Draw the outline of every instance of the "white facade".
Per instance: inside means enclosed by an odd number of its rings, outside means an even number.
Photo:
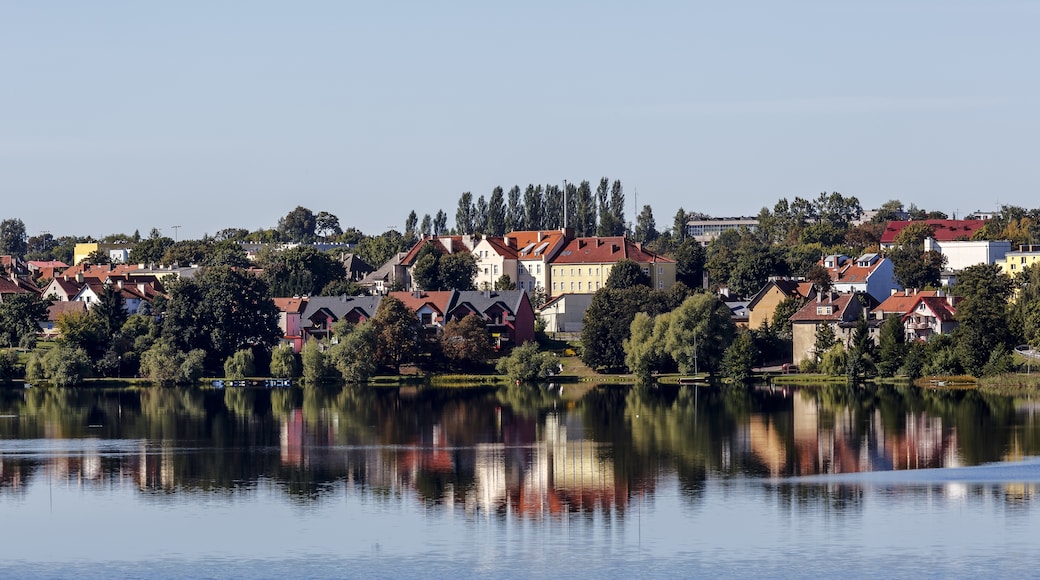
[[[497,247],[485,236],[472,247],[477,266],[477,274],[475,278],[475,286],[478,290],[489,289],[494,289],[497,282],[503,274],[508,275],[519,290],[518,277],[518,262],[515,256],[515,249],[509,253],[513,255],[503,255],[502,241]],[[511,249],[507,247],[507,251]]]
[[[592,301],[593,294],[564,294],[544,305],[539,312],[546,324],[546,332],[580,332],[583,328],[584,316]]]
[[[1011,241],[952,241],[940,242],[928,237],[925,241],[925,251],[938,251],[947,258],[946,269],[955,272],[974,265],[1003,262],[1006,254],[1011,251]]]

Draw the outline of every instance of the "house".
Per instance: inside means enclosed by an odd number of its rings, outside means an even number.
[[[83,278],[96,278],[103,282],[112,276],[127,276],[133,271],[140,269],[142,265],[136,264],[96,264],[82,263],[70,267],[63,272],[62,277],[69,279],[77,279],[82,275]]]
[[[869,313],[872,319],[881,321],[896,316],[901,317],[911,311],[920,296],[934,296],[938,293],[933,290],[904,289],[899,291],[893,290],[890,296],[883,301]]]
[[[299,353],[302,349],[304,343],[301,328],[302,315],[309,299],[300,297],[280,298],[272,299],[279,311],[279,319],[278,324],[283,333],[282,342],[289,345],[295,353]]]
[[[373,272],[376,269],[370,265],[354,253],[344,253],[340,255],[340,260],[344,267],[347,279],[351,281],[357,282],[361,280],[367,275]]]
[[[815,299],[808,302],[791,317],[793,342],[793,361],[797,363],[815,356],[816,333],[819,326],[826,324],[832,327],[837,340],[847,343],[851,339],[853,331],[859,319],[877,305],[877,301],[867,293],[844,293],[826,292],[816,295]],[[876,341],[876,322],[871,332]]]
[[[54,339],[59,337],[60,333],[57,327],[57,323],[61,317],[67,314],[80,314],[86,312],[87,306],[85,302],[78,302],[65,301],[61,302],[54,302],[48,308],[48,316],[46,320],[40,321],[41,335],[46,339]]]
[[[79,265],[91,254],[95,252],[102,252],[107,254],[109,261],[113,264],[124,264],[128,262],[131,251],[135,245],[129,242],[117,243],[113,244],[107,243],[89,242],[91,243],[77,243],[74,248],[74,264]]]
[[[940,293],[930,296],[919,295],[911,308],[902,318],[907,340],[927,340],[936,335],[951,333],[958,325],[956,318],[956,305],[960,303],[962,298]]]
[[[104,292],[106,287],[112,287],[117,290],[123,301],[123,307],[127,313],[132,315],[137,313],[145,303],[149,303],[161,293],[156,282],[137,281],[132,283],[123,278],[111,277],[103,282],[93,278],[84,282],[77,293],[68,300],[75,302],[84,302],[89,310],[100,302],[101,296]]]
[[[416,243],[404,256],[401,260],[401,264],[406,270],[404,289],[411,291],[417,289],[414,280],[413,272],[418,258],[422,249],[428,245],[433,245],[435,249],[445,255],[460,252],[472,252],[475,246],[481,238],[470,236],[425,236]]]
[[[79,293],[85,282],[85,278],[80,274],[74,278],[70,279],[63,276],[52,279],[50,283],[42,290],[43,297],[50,297],[56,301],[63,302],[71,301],[74,296]],[[97,278],[91,279],[100,282]]]
[[[550,286],[550,263],[560,252],[571,237],[571,232],[565,228],[561,230],[522,231],[515,231],[507,234],[506,238],[512,240],[512,244],[517,250],[517,275],[516,282],[518,290],[532,291],[536,288],[540,288],[547,293]]]
[[[906,226],[916,223],[925,223],[931,226],[933,233],[932,238],[938,243],[962,240],[971,240],[974,234],[985,225],[986,220],[950,220],[931,219],[916,221],[889,221],[880,241],[881,249],[887,249],[893,247],[898,236]]]
[[[44,261],[31,260],[27,262],[27,267],[31,276],[36,280],[45,279],[53,279],[64,271],[69,266],[61,261],[56,260]]]
[[[580,332],[583,328],[585,313],[589,307],[593,298],[593,294],[573,294],[567,293],[555,297],[546,302],[538,311],[545,323],[545,332]]]
[[[570,241],[551,262],[551,286],[550,297],[565,293],[593,293],[603,287],[614,265],[620,260],[627,259],[636,262],[649,277],[651,281],[651,287],[655,289],[668,290],[676,283],[676,262],[643,249],[641,245],[621,236],[614,237],[598,237],[576,238]]]
[[[390,291],[408,287],[410,283],[408,269],[401,263],[408,253],[398,253],[377,269],[362,278],[357,284],[371,294],[384,295]]]
[[[301,344],[312,337],[321,340],[331,338],[333,324],[341,320],[346,320],[352,324],[358,324],[371,318],[376,314],[381,296],[350,296],[342,295],[330,297],[308,297],[300,315],[299,324]],[[288,317],[284,335],[288,335]]]
[[[829,255],[821,259],[818,263],[828,271],[833,289],[838,292],[847,293],[855,293],[859,292],[869,294],[877,301],[881,301],[890,295],[893,289],[903,289],[895,279],[893,262],[877,253],[867,253],[853,260],[845,255]]]
[[[748,325],[750,329],[757,330],[768,324],[772,324],[773,315],[780,303],[789,298],[795,297],[807,299],[815,294],[814,287],[811,282],[782,278],[771,278],[751,299],[748,304]]]
[[[470,314],[475,314],[482,317],[492,338],[496,344],[496,349],[507,345],[518,346],[534,339],[534,326],[535,316],[528,292],[515,290],[513,291],[461,291],[457,292],[453,303],[449,305],[448,320],[459,320]]]
[[[1040,262],[1040,245],[1020,245],[1017,251],[1008,252],[1005,256],[1003,261],[999,263],[1003,273],[1013,277],[1017,276],[1021,271],[1030,266]]]
[[[1006,254],[1011,251],[1011,241],[968,240],[938,241],[932,237],[925,239],[924,246],[925,251],[937,251],[947,258],[946,269],[952,272],[958,272],[970,266],[981,264],[992,264],[1004,261]]]
[[[472,250],[476,258],[477,272],[474,284],[477,289],[484,290],[495,289],[499,278],[503,275],[508,276],[513,284],[518,284],[518,270],[517,249],[515,245],[515,239],[507,237],[490,237],[485,235],[476,242]]]
[[[423,328],[426,338],[432,339],[437,337],[448,320],[448,315],[458,292],[454,290],[444,291],[429,291],[415,290],[411,292],[392,292],[388,295],[399,300],[410,310],[416,314]]]
[[[34,294],[39,295],[39,290],[23,281],[12,273],[9,277],[0,277],[0,303],[4,302],[6,297],[19,294]]]

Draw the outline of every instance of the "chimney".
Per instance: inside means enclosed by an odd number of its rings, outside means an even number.
[[[83,284],[84,280],[84,276],[82,271],[78,272],[77,271],[75,278],[77,283]]]
[[[118,287],[120,290],[123,289],[123,279],[120,278],[116,280],[117,289]]]
[[[543,238],[543,233],[542,231],[538,231],[537,234],[537,242],[541,242]]]
[[[417,299],[421,299],[422,295],[422,290],[420,289],[415,289],[413,293],[413,297]]]

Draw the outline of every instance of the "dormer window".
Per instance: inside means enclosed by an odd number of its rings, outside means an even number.
[[[817,315],[833,315],[833,306],[817,306]]]

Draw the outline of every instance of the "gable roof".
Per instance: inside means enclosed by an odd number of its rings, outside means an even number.
[[[529,231],[516,231],[509,233],[506,237],[515,240],[518,260],[551,260],[565,244],[567,239],[566,232],[562,230],[533,230]]]
[[[405,255],[401,260],[401,264],[407,266],[412,266],[420,251],[424,246],[431,243],[436,245],[438,250],[444,253],[467,252],[471,251],[471,245],[467,245],[465,238],[468,236],[431,236],[420,239]],[[472,245],[473,240],[471,237],[470,241]]]
[[[8,278],[0,277],[0,294],[24,294],[39,293],[38,291],[34,292],[34,291]]]
[[[295,297],[286,298],[286,296],[272,299],[279,311],[287,313],[302,313],[307,304],[308,300],[303,298]]]
[[[936,291],[932,290],[928,290],[907,289],[905,290],[896,292],[888,297],[877,306],[873,311],[884,313],[895,313],[904,314],[910,311],[915,305],[919,297],[924,296],[936,296]]]
[[[934,240],[941,242],[950,242],[965,237],[969,239],[986,224],[986,220],[936,220],[922,220],[932,226]],[[900,232],[908,225],[912,223],[920,223],[921,219],[917,221],[889,221],[880,240],[882,244],[892,244]]]
[[[849,284],[866,283],[869,278],[887,259],[877,254],[869,253],[853,259],[842,256],[827,256],[816,262],[827,269],[832,282]],[[832,263],[833,267],[826,267],[828,262]]]
[[[327,297],[311,297],[306,300],[300,318],[305,321],[310,319],[319,310],[327,310],[338,320],[343,318],[352,311],[357,310],[367,318],[373,317],[377,311],[381,296],[350,296],[342,295]]]
[[[527,295],[525,291],[515,290],[511,291],[461,291],[457,292],[455,303],[450,306],[452,312],[460,305],[467,304],[477,311],[483,313],[498,304],[513,314],[517,313]]]
[[[402,291],[390,292],[389,295],[394,297],[401,301],[408,309],[414,312],[418,312],[422,307],[428,305],[433,309],[443,315],[449,312],[454,298],[457,291],[453,290],[447,291],[424,291],[406,292]]]
[[[919,304],[923,303],[935,316],[939,320],[945,322],[956,320],[956,305],[964,299],[960,297],[950,297],[934,295],[930,296],[919,296],[908,311],[902,316],[903,321],[914,314]]]
[[[848,315],[854,314],[850,308],[853,300],[857,300],[859,296],[863,296],[870,300],[868,294],[862,293],[846,293],[842,294],[832,293],[827,293],[817,299],[808,302],[789,319],[793,323],[842,322],[852,320]],[[818,314],[818,307],[829,306],[833,307],[830,314]],[[869,303],[864,309],[869,309]]]
[[[771,288],[775,288],[779,291],[787,298],[795,296],[806,298],[810,297],[813,293],[814,286],[812,282],[802,281],[783,278],[772,278],[751,298],[747,306],[751,311],[767,295]]]
[[[621,235],[612,237],[598,237],[576,238],[568,243],[553,261],[554,264],[613,263],[623,259],[627,259],[640,263],[674,263],[674,260],[663,257],[643,249],[641,245],[631,241]]]
[[[55,323],[61,316],[67,313],[82,313],[86,311],[86,302],[79,302],[59,301],[51,304],[48,308],[48,320]]]

